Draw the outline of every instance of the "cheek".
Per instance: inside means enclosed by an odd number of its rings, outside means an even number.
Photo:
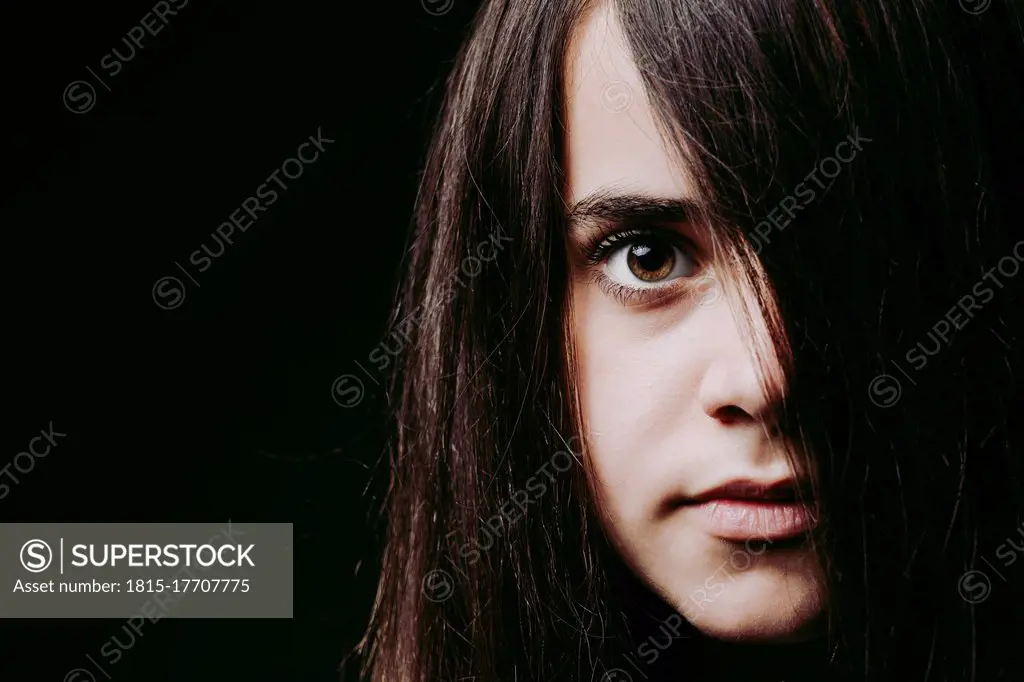
[[[668,458],[685,457],[686,445],[679,436],[692,416],[698,380],[694,347],[688,343],[682,320],[669,324],[652,314],[628,310],[608,298],[596,287],[581,287],[574,296],[572,332],[578,361],[576,379],[583,411],[584,426],[593,467],[605,501],[616,515],[630,516],[630,510],[638,510],[663,478]]]

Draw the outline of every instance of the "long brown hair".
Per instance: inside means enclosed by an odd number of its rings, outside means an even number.
[[[859,679],[998,680],[1011,663],[1012,651],[983,635],[1014,615],[1017,586],[992,584],[993,599],[977,603],[959,582],[1019,524],[1022,438],[1016,373],[1021,371],[1020,278],[1003,276],[984,301],[979,287],[1019,243],[1024,68],[1020,19],[1009,2],[977,0],[612,0],[660,121],[697,181],[720,244],[769,281],[779,320],[773,334],[792,357],[783,428],[801,452],[812,453],[827,529],[821,557],[829,572],[832,665]],[[396,438],[387,460],[386,545],[373,617],[361,647],[365,676],[374,682],[457,680],[592,680],[614,667],[633,630],[636,592],[593,521],[567,331],[563,109],[563,63],[572,31],[587,8],[586,0],[490,0],[482,5],[447,84],[447,94],[426,160],[404,280],[393,320],[404,320],[409,341],[395,366],[391,390]],[[869,140],[856,162],[811,188],[818,193],[788,226],[765,233],[756,229],[842,139]],[[968,294],[976,298],[969,321],[940,335],[948,342],[919,369],[907,357]]]

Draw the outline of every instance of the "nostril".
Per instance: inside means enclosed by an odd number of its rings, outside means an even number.
[[[731,404],[721,406],[714,411],[713,417],[724,424],[750,422],[754,420],[746,411],[739,407]]]

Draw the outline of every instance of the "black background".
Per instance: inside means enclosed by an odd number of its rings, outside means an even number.
[[[113,665],[98,652],[114,635],[126,643],[121,620],[4,620],[3,680],[60,680],[76,667],[91,669],[88,654],[112,680],[338,680],[340,662],[362,633],[373,595],[379,539],[368,521],[378,487],[367,485],[383,444],[384,396],[367,356],[384,338],[426,143],[447,72],[475,8],[470,0],[251,3],[190,0],[113,75],[100,62],[114,49],[131,54],[122,39],[156,3],[6,4],[2,16],[4,79],[3,324],[6,358],[2,467],[49,425],[68,436],[23,474],[0,501],[0,520],[13,521],[274,521],[295,523],[293,620],[164,620],[145,624],[134,645]],[[276,202],[202,273],[188,259],[218,227],[317,131],[333,142],[287,186]],[[346,373],[360,377],[366,396],[349,409],[335,403],[331,384]],[[153,285],[168,275],[180,278],[185,298],[172,310],[158,306]],[[64,98],[65,88],[80,79],[95,89],[90,101],[81,85]]]

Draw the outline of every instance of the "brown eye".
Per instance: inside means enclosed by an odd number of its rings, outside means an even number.
[[[626,244],[610,253],[605,267],[608,278],[621,285],[636,288],[653,288],[679,278],[693,276],[697,268],[693,259],[679,246],[666,239],[653,235],[640,235],[629,238]]]
[[[656,240],[649,239],[641,242],[634,243],[628,247],[626,261],[630,272],[638,278],[646,282],[656,282],[662,280],[671,273],[676,260],[675,255],[671,247]]]

